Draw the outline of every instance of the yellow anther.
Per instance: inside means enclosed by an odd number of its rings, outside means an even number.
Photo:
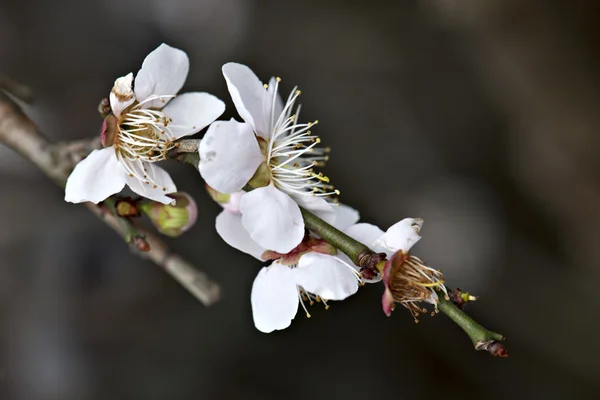
[[[316,138],[316,143],[320,143],[321,142],[320,138]]]
[[[318,124],[319,122],[320,121],[316,120],[315,119],[314,124]]]
[[[263,84],[264,89],[267,89],[268,88],[268,84],[264,83],[266,84]]]
[[[281,82],[281,78],[280,77],[276,77],[276,81],[279,82]]]
[[[311,316],[307,311],[306,316],[307,318],[311,318]]]
[[[336,195],[340,195],[340,192],[337,188],[334,192]]]
[[[331,307],[328,305],[327,305],[325,306],[325,310],[327,310]]]
[[[301,91],[300,90],[296,90],[295,94],[296,92],[296,95],[300,95],[301,93]]]
[[[135,176],[133,174],[129,174],[129,177],[133,178]]]

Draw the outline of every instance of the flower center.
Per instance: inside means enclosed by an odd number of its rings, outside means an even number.
[[[115,149],[118,158],[127,171],[130,177],[134,177],[157,188],[154,177],[148,176],[143,162],[156,162],[166,159],[166,153],[175,147],[171,130],[169,126],[173,121],[165,116],[163,112],[155,109],[143,108],[143,105],[157,99],[165,102],[165,98],[170,98],[175,96],[152,96],[144,101],[134,105],[122,113],[116,125],[116,130],[112,144]]]
[[[412,313],[415,322],[419,322],[417,318],[421,312],[426,313],[427,309],[420,306],[419,303],[423,301],[434,304],[435,309],[432,315],[437,313],[437,297],[436,288],[441,291],[447,296],[447,290],[444,284],[444,279],[441,272],[426,265],[420,258],[413,256],[405,256],[403,257],[396,255],[392,261],[392,268],[389,279],[387,283],[395,302],[400,303]]]
[[[300,106],[296,107],[296,113],[292,114],[295,102],[301,92],[295,88],[290,94],[280,114],[275,116],[275,106],[277,102],[277,94],[280,78],[277,78],[273,92],[270,127],[271,131],[270,139],[266,151],[266,160],[275,186],[289,194],[311,195],[325,198],[334,203],[339,202],[336,196],[341,193],[331,185],[329,178],[321,173],[314,172],[315,167],[323,167],[329,158],[330,147],[318,147],[321,138],[311,133],[310,128],[319,121],[310,122],[303,124],[297,122]]]

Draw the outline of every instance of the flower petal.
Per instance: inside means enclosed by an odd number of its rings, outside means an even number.
[[[351,237],[371,248],[377,239],[378,240],[384,233],[381,229],[374,225],[367,223],[360,223],[344,229],[344,232]]]
[[[382,307],[387,317],[391,316],[391,314],[395,307],[392,293],[388,286],[386,285],[384,293],[382,296]]]
[[[174,204],[174,200],[166,195],[177,191],[176,187],[168,173],[163,169],[153,163],[148,163],[144,162],[138,165],[136,171],[142,167],[148,181],[142,181],[136,177],[133,177],[127,174],[126,181],[127,185],[137,194],[143,197],[165,204]]]
[[[395,252],[399,251],[408,252],[413,245],[419,241],[421,237],[419,233],[423,223],[421,219],[406,218],[392,226],[374,243],[390,251]]]
[[[151,96],[172,96],[177,94],[183,85],[187,76],[189,69],[189,60],[186,53],[163,43],[148,55],[143,62],[142,66],[135,79],[135,93],[138,101],[142,103]],[[167,98],[153,100],[143,104],[145,108],[162,108],[170,100]]]
[[[223,193],[231,193],[242,189],[248,182],[264,159],[256,138],[250,125],[246,123],[239,123],[233,119],[229,121],[217,121],[211,124],[200,144],[199,149],[200,158],[199,171],[206,183],[216,190]]]
[[[242,223],[253,239],[264,248],[275,251],[282,254],[286,254],[296,247],[302,240],[304,236],[304,222],[298,205],[286,194],[280,191],[271,184],[254,190],[241,197],[240,210],[242,214]]]
[[[173,140],[196,133],[203,129],[219,117],[225,111],[225,106],[223,102],[216,97],[210,94],[201,92],[192,92],[183,94],[173,99],[163,110],[165,117],[172,120],[168,125],[167,133],[169,132]]]
[[[124,188],[126,174],[122,166],[117,159],[113,146],[99,150],[95,150],[75,166],[75,168],[67,180],[65,192],[65,201],[74,203],[78,203],[88,201],[95,203],[99,203],[113,194],[120,192]]]
[[[113,87],[109,96],[112,113],[117,117],[119,117],[122,111],[131,105],[136,99],[132,88],[133,78],[133,74],[129,73],[128,75],[116,79]]]
[[[249,123],[253,128],[256,134],[269,140],[271,131],[267,117],[270,113],[270,109],[271,103],[267,97],[267,92],[264,87],[263,84],[250,68],[244,65],[230,62],[222,66],[222,71],[224,76],[231,96],[235,106],[239,114],[245,122]]]
[[[251,302],[254,322],[257,329],[262,332],[266,333],[287,328],[291,323],[297,313],[299,300],[298,297],[297,288],[292,276],[292,270],[288,267],[275,262],[271,266],[262,268],[255,279],[252,287],[251,296]]]
[[[315,294],[327,300],[342,300],[357,292],[359,286],[357,278],[354,272],[348,266],[344,265],[334,256],[327,255],[313,252],[309,252],[301,257],[296,268],[293,271],[296,283],[307,291]]]
[[[296,202],[300,206],[311,212],[326,222],[330,224],[334,224],[336,220],[336,206],[333,206],[321,197],[314,196],[309,193],[304,195],[300,195],[296,194],[291,196]]]
[[[250,236],[243,226],[241,219],[241,215],[232,213],[224,209],[216,218],[216,230],[224,241],[231,246],[262,261],[265,261],[261,256],[266,250],[257,244]]]
[[[357,223],[360,219],[360,215],[358,211],[353,208],[340,203],[338,206],[333,207],[336,215],[334,226],[338,229],[342,231]]]

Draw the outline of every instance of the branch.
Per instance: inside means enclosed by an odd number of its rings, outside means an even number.
[[[30,161],[40,169],[60,187],[64,187],[67,179],[75,164],[87,155],[92,150],[99,147],[99,140],[74,142],[67,144],[61,143],[53,144],[43,137],[33,122],[26,116],[18,105],[7,95],[0,90],[0,141]],[[214,282],[204,273],[199,271],[179,256],[171,252],[165,243],[157,236],[133,224],[128,220],[117,216],[104,206],[95,205],[91,203],[84,203],[87,208],[125,239],[129,238],[133,248],[142,256],[150,259],[165,270],[206,306],[218,301],[220,294],[220,287]],[[10,90],[4,82],[0,81],[0,89]],[[139,252],[145,248],[146,252]]]
[[[438,309],[450,318],[451,320],[465,331],[471,340],[476,350],[483,350],[488,352],[495,356],[508,357],[508,352],[500,342],[505,338],[500,334],[488,330],[479,324],[461,310],[451,301],[447,299],[443,295],[439,295]]]
[[[355,264],[362,268],[361,273],[368,278],[368,272],[376,276],[378,268],[385,260],[385,253],[376,253],[363,244],[335,228],[309,211],[300,207],[306,227],[349,256]],[[505,340],[502,335],[488,330],[479,324],[444,296],[439,295],[438,309],[465,331],[470,338],[476,350],[484,350],[495,356],[506,357],[508,353],[504,346],[498,341]],[[167,153],[167,157],[186,163],[189,163],[198,169],[199,156],[198,151],[200,139],[187,139],[177,142],[179,146]],[[250,185],[246,185],[243,190],[247,191],[254,190]]]
[[[362,265],[357,263],[357,265],[364,267],[372,267],[385,260],[385,257],[372,251],[368,247],[338,230],[307,210],[301,209],[305,222],[307,227],[343,252],[356,262],[357,258],[357,254],[362,254],[362,259],[359,255],[358,260],[368,264]],[[486,329],[475,321],[443,295],[438,296],[439,301],[437,305],[439,310],[446,315],[455,323],[465,331],[472,341],[476,350],[484,350],[495,356],[508,357],[508,352],[499,341],[504,340],[502,335]]]

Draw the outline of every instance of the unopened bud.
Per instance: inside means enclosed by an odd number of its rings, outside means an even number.
[[[206,185],[206,189],[209,194],[213,200],[219,204],[226,210],[233,213],[240,213],[240,203],[242,197],[246,192],[242,191],[238,191],[230,194],[225,194],[217,191],[208,185]]]
[[[97,109],[99,113],[102,117],[105,117],[111,113],[111,109],[110,102],[108,98],[103,98],[100,102]]]
[[[166,195],[176,200],[175,205],[161,203],[150,201],[139,204],[138,209],[148,216],[158,231],[167,236],[175,237],[180,235],[190,229],[196,221],[197,217],[197,207],[195,202],[191,196],[183,192],[177,192]]]
[[[125,217],[134,217],[139,216],[139,212],[137,208],[133,202],[128,199],[124,199],[116,201],[116,211],[118,216]]]

